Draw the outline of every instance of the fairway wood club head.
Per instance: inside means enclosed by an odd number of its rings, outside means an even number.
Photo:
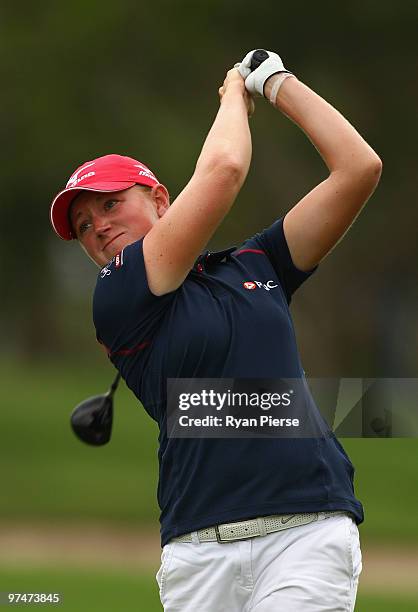
[[[118,374],[109,391],[105,394],[94,396],[85,400],[76,406],[71,415],[71,427],[78,438],[89,445],[97,446],[101,446],[109,442],[111,437],[113,417],[113,395],[121,376]]]

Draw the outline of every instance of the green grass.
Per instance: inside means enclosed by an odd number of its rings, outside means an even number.
[[[418,545],[418,439],[343,439],[341,441],[356,468],[355,481],[356,494],[365,507],[365,521],[361,528],[363,538],[382,540],[386,544],[399,541],[406,545]]]
[[[359,594],[356,603],[355,612],[418,612],[418,599],[403,598],[402,596],[381,596],[365,595]]]
[[[51,363],[21,364],[11,361],[0,361],[0,374],[2,385],[2,409],[0,413],[0,471],[3,486],[0,507],[0,519],[43,520],[55,519],[64,521],[95,520],[157,524],[159,512],[156,501],[158,429],[123,383],[116,394],[113,436],[110,444],[101,448],[92,448],[78,441],[70,430],[69,415],[74,406],[84,398],[106,391],[114,375],[113,367],[103,357],[102,366],[85,364]],[[414,545],[418,544],[418,439],[347,439],[341,440],[356,467],[356,493],[365,506],[366,520],[361,529],[362,538]]]
[[[119,609],[128,612],[161,612],[162,607],[159,601],[157,585],[154,576],[146,574],[135,576],[130,574],[102,572],[91,570],[64,569],[60,570],[21,568],[12,570],[0,568],[0,591],[21,592],[56,592],[62,595],[63,603],[56,609],[71,612],[114,612]],[[407,597],[367,594],[360,591],[357,598],[356,612],[418,612],[418,599],[414,600]],[[28,606],[15,606],[20,609]]]
[[[156,521],[159,513],[155,497],[158,473],[157,467],[158,429],[123,383],[117,391],[112,441],[104,447],[91,447],[79,441],[70,430],[69,417],[74,406],[87,397],[106,391],[114,375],[114,369],[104,361],[104,369],[74,368],[69,371],[64,364],[33,365],[23,369],[3,363],[0,369],[4,392],[0,420],[2,442],[0,449],[0,463],[7,494],[1,499],[0,516],[27,519],[58,516],[66,520],[101,519]]]
[[[117,574],[106,572],[100,572],[96,569],[88,570],[72,569],[54,570],[30,569],[8,570],[0,568],[0,591],[60,593],[62,597],[62,604],[58,606],[44,606],[40,609],[54,609],[72,612],[114,612],[118,610],[137,612],[162,612],[162,607],[159,600],[157,583],[153,577],[148,575]],[[14,606],[20,609],[29,606],[21,605]]]

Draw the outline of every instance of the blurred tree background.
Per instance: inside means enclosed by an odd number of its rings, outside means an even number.
[[[0,26],[1,116],[2,161],[1,270],[3,289],[1,320],[2,353],[39,359],[41,355],[94,360],[96,351],[90,313],[90,299],[97,271],[76,245],[58,241],[48,222],[49,202],[78,164],[111,151],[131,155],[149,164],[174,198],[190,177],[201,146],[218,108],[217,90],[227,70],[250,48],[260,46],[277,50],[291,70],[344,113],[384,160],[384,173],[377,191],[346,239],[324,263],[294,303],[294,314],[306,371],[315,376],[414,376],[417,369],[416,279],[418,210],[416,205],[417,131],[416,109],[418,96],[416,38],[418,3],[368,0],[339,3],[265,4],[257,9],[232,1],[119,3],[73,1],[69,3],[45,2],[2,5]],[[250,174],[234,208],[212,241],[211,248],[233,244],[273,222],[327,174],[324,164],[303,133],[260,99],[251,122],[255,149]]]
[[[191,176],[202,144],[218,109],[218,91],[227,70],[250,49],[261,47],[277,51],[291,71],[341,111],[381,156],[384,166],[380,186],[347,236],[294,298],[292,309],[305,371],[311,377],[417,377],[418,360],[417,206],[418,128],[417,36],[418,2],[411,0],[353,0],[349,2],[245,3],[234,0],[118,2],[87,0],[62,3],[47,0],[3,3],[0,9],[0,117],[2,201],[0,219],[0,267],[2,287],[0,306],[0,378],[2,383],[0,473],[7,492],[0,504],[0,517],[7,521],[107,520],[156,523],[156,425],[135,409],[138,402],[122,388],[118,394],[121,416],[116,419],[113,443],[96,452],[73,439],[67,421],[72,406],[83,398],[105,390],[113,371],[95,341],[90,302],[98,270],[76,244],[58,240],[48,220],[50,202],[79,164],[110,152],[130,155],[149,165],[174,199]],[[237,244],[283,214],[328,174],[325,165],[304,134],[261,98],[251,121],[254,157],[248,179],[234,206],[209,246],[215,249]],[[377,541],[388,537],[404,543],[418,543],[417,440],[361,440],[344,443],[357,466],[358,497],[366,504],[365,534]],[[387,610],[380,603],[366,610]]]

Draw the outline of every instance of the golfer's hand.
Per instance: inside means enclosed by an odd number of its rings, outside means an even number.
[[[244,99],[247,108],[247,112],[249,117],[253,114],[255,109],[255,105],[253,100],[251,96],[247,90],[245,84],[244,79],[237,68],[233,68],[228,71],[223,84],[218,91],[221,104],[223,98],[227,92],[235,89],[240,92]]]
[[[252,72],[250,67],[251,65],[252,56],[255,50],[252,50],[244,57],[241,63],[236,65],[241,75],[245,80],[245,86],[248,92],[252,95],[264,96],[264,86],[268,78],[274,74],[282,72],[290,73],[284,66],[282,60],[278,54],[269,51],[267,52],[269,57],[261,63],[257,69]]]

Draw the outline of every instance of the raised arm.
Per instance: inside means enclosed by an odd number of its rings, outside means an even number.
[[[344,235],[376,188],[381,174],[382,163],[378,156],[353,127],[341,114],[322,98],[301,82],[295,78],[287,78],[283,83],[276,99],[276,107],[291,119],[305,132],[321,155],[330,172],[328,178],[315,187],[286,214],[283,227],[292,257],[296,266],[302,270],[309,270],[324,258]],[[278,76],[274,74],[266,83],[266,94],[268,97]]]
[[[177,289],[184,280],[199,255],[231,207],[247,175],[251,158],[251,139],[248,121],[248,115],[251,105],[251,100],[245,89],[244,80],[235,68],[228,72],[223,86],[219,91],[221,99],[221,105],[214,122],[208,134],[197,162],[192,178],[167,211],[152,228],[144,239],[144,256],[149,286],[153,294],[160,295]]]
[[[257,70],[247,77],[246,86],[271,100],[274,106],[292,120],[305,132],[321,155],[330,172],[328,178],[315,187],[286,214],[283,225],[286,238],[294,264],[302,270],[308,271],[320,262],[332,249],[343,236],[373,192],[377,185],[381,174],[382,163],[378,156],[346,119],[326,101],[293,76],[283,79],[285,70],[280,58],[275,54],[270,54],[264,75],[275,72],[274,62],[279,62],[276,72],[282,72],[268,77],[266,81],[256,77]],[[257,72],[262,73],[263,63]],[[281,81],[278,93],[274,92]]]

